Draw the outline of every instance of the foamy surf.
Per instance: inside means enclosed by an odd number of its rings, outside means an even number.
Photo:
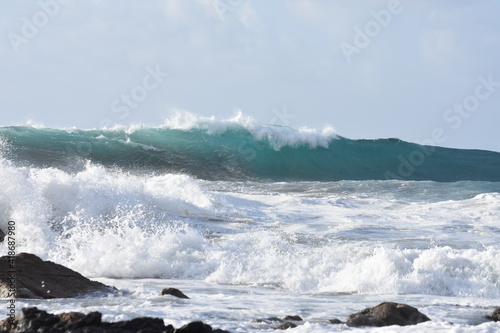
[[[60,262],[91,276],[130,278],[145,277],[192,278],[227,284],[267,285],[298,292],[343,292],[369,294],[399,294],[412,293],[457,296],[500,297],[498,286],[500,271],[499,253],[496,247],[496,218],[500,213],[500,197],[498,193],[467,195],[462,200],[413,203],[388,197],[370,198],[332,193],[324,196],[290,193],[268,196],[272,184],[263,185],[259,193],[245,194],[215,192],[199,181],[184,175],[137,176],[88,164],[85,170],[74,174],[56,169],[2,167],[2,199],[1,214],[18,222],[20,250],[42,254],[46,258]],[[405,182],[392,182],[393,189],[404,186]]]
[[[372,149],[380,148],[394,158],[420,146],[393,140],[349,140],[316,132],[306,139],[292,129],[255,124],[243,118],[224,121],[194,118],[189,121],[167,124],[161,127],[86,131],[23,127],[3,128],[0,167],[0,227],[5,229],[9,220],[16,222],[17,251],[33,253],[120,288],[121,294],[104,298],[44,301],[22,300],[18,306],[35,306],[50,310],[104,311],[104,320],[121,320],[146,315],[163,317],[176,327],[195,318],[232,331],[272,331],[273,327],[257,323],[252,319],[297,314],[308,320],[294,330],[300,332],[346,331],[346,325],[332,326],[327,319],[345,316],[384,301],[404,302],[417,307],[432,318],[432,322],[397,329],[401,332],[439,332],[452,331],[495,332],[499,324],[485,322],[484,315],[491,312],[500,296],[500,258],[498,218],[500,214],[500,182],[475,180],[461,166],[457,174],[466,179],[457,182],[411,181],[402,179],[376,180],[305,181],[312,165],[321,164],[324,152],[336,153],[339,171],[362,177],[373,170],[347,168],[354,155],[372,159]],[[498,153],[435,149],[442,163],[483,156],[494,167]],[[177,286],[192,298],[188,302],[161,297],[157,294],[164,286]],[[242,142],[255,150],[255,158],[248,160],[237,151]],[[366,332],[391,331],[392,328],[365,328]],[[286,181],[279,175],[286,172],[294,181]],[[8,245],[1,243],[0,250],[6,254]],[[451,167],[439,172],[454,174]],[[417,168],[415,174],[428,175]],[[272,142],[280,134],[275,148]]]

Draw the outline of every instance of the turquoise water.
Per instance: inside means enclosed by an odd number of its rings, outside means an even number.
[[[35,254],[118,288],[119,294],[90,298],[18,301],[19,308],[33,305],[50,312],[73,311],[102,311],[106,320],[114,321],[154,315],[177,327],[196,319],[233,332],[275,332],[273,325],[254,322],[258,318],[299,314],[306,320],[295,332],[395,332],[393,327],[352,329],[342,325],[330,325],[329,318],[341,318],[384,301],[404,302],[418,308],[433,320],[417,326],[397,328],[397,332],[498,332],[500,323],[487,323],[484,315],[492,312],[500,296],[500,262],[499,229],[500,206],[499,153],[475,150],[461,150],[422,146],[395,139],[350,140],[326,131],[295,130],[287,127],[215,122],[183,126],[102,130],[53,129],[22,126],[0,128],[0,229],[5,230],[8,220],[16,223],[16,251]],[[192,299],[180,300],[157,295],[162,288],[171,286],[181,288]],[[7,244],[0,243],[0,253],[7,254]]]
[[[0,137],[4,142],[7,156],[19,163],[37,166],[72,167],[86,160],[109,167],[146,172],[178,172],[209,180],[228,180],[263,179],[275,181],[289,181],[383,180],[388,179],[411,180],[428,180],[444,182],[467,180],[478,181],[500,181],[500,152],[453,149],[420,145],[396,139],[352,140],[342,137],[306,136],[288,127],[270,126],[261,128],[261,133],[255,133],[242,126],[236,125],[219,131],[202,128],[193,128],[185,130],[166,128],[140,128],[132,131],[120,130],[78,130],[40,129],[19,126],[0,128]]]

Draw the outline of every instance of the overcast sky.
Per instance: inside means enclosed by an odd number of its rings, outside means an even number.
[[[232,117],[237,109],[263,124],[273,123],[297,128],[305,126],[320,129],[328,125],[333,126],[340,135],[352,138],[398,138],[450,147],[500,150],[500,1],[494,0],[225,0],[156,0],[152,1],[56,0],[25,1],[1,0],[0,6],[0,126],[32,122],[50,127],[93,128],[118,124],[134,124],[161,125],[173,110],[182,109],[196,114],[224,119]]]

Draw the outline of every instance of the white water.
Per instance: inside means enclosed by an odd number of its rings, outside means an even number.
[[[483,315],[490,313],[500,297],[500,224],[500,184],[471,182],[450,183],[386,181],[347,181],[331,183],[248,183],[199,181],[184,175],[132,175],[89,164],[82,172],[70,174],[60,170],[15,167],[0,160],[0,228],[4,229],[8,220],[16,221],[17,252],[31,252],[123,290],[122,295],[78,300],[27,300],[20,302],[20,306],[34,306],[56,312],[71,310],[104,312],[106,320],[118,320],[147,315],[165,318],[166,323],[179,326],[191,320],[201,319],[216,327],[236,331],[273,331],[271,326],[252,322],[257,318],[298,314],[309,321],[294,332],[323,332],[348,329],[344,325],[334,326],[325,321],[332,318],[344,319],[349,314],[384,301],[404,302],[418,308],[434,320],[416,327],[368,329],[362,331],[389,332],[451,331],[493,332],[500,329],[499,323],[484,323]],[[166,286],[178,287],[190,296],[192,300],[181,300],[158,296],[159,291]],[[8,251],[3,243],[0,249],[4,255]]]
[[[289,127],[271,124],[267,125],[258,124],[252,117],[244,115],[242,111],[238,111],[233,118],[220,120],[215,119],[215,117],[202,117],[184,110],[177,110],[170,118],[166,119],[162,127],[172,129],[188,130],[195,129],[206,129],[208,134],[214,134],[223,133],[232,128],[243,128],[249,131],[253,135],[256,140],[266,140],[275,150],[279,150],[285,146],[289,146],[293,147],[305,144],[312,148],[317,147],[322,147],[327,148],[331,139],[338,137],[334,128],[330,126],[326,126],[322,131],[305,127],[297,129]],[[132,131],[137,128],[132,127],[127,131]]]

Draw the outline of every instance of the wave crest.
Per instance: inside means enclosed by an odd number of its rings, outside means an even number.
[[[335,181],[340,180],[382,180],[389,179],[412,180],[453,181],[469,180],[478,181],[500,181],[500,153],[486,151],[453,149],[418,145],[396,139],[352,140],[337,135],[332,127],[327,127],[320,131],[307,128],[296,129],[284,126],[259,124],[240,112],[230,119],[217,120],[213,117],[202,117],[180,110],[159,127],[149,127],[142,125],[95,130],[57,129],[17,126],[0,128],[0,141],[7,142],[4,157],[18,164],[68,169],[77,166],[84,167],[87,161],[120,170],[159,173],[184,173],[199,178],[211,180],[246,179]]]

